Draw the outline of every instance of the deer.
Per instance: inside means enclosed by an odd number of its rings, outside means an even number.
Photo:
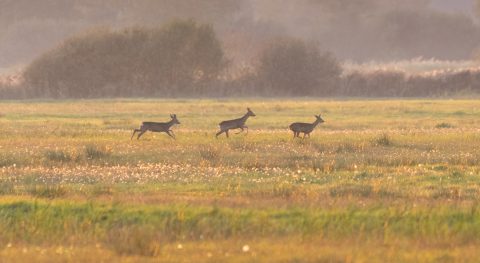
[[[248,134],[248,126],[245,125],[245,123],[250,116],[254,117],[256,116],[250,108],[247,108],[247,112],[243,117],[236,119],[223,121],[219,123],[220,129],[220,131],[216,133],[216,139],[221,134],[225,132],[227,138],[229,138],[229,133],[228,133],[230,129],[240,129],[242,130],[235,134],[238,134],[242,132],[246,129],[246,134]]]
[[[319,123],[323,123],[324,121],[321,117],[320,115],[315,115],[316,119],[313,123],[305,123],[297,122],[293,123],[289,126],[290,130],[292,130],[294,134],[294,139],[295,137],[299,137],[300,133],[304,133],[303,137],[304,139],[307,134],[309,138],[310,136],[310,134]]]
[[[142,124],[139,129],[134,129],[131,139],[134,137],[135,133],[139,132],[137,139],[138,140],[146,131],[157,132],[164,132],[168,134],[171,138],[175,139],[175,135],[171,129],[170,129],[173,125],[178,124],[180,124],[176,116],[176,114],[170,114],[171,120],[168,122],[142,122]]]

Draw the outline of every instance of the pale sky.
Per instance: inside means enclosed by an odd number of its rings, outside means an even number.
[[[447,10],[452,11],[458,11],[468,13],[472,12],[474,4],[474,0],[432,0],[432,6],[433,6],[442,10],[447,11]]]

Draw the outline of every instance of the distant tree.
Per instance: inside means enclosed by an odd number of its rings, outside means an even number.
[[[225,66],[225,60],[220,41],[216,37],[212,27],[208,25],[199,25],[192,21],[175,21],[161,28],[148,29],[144,28],[133,28],[120,31],[112,31],[108,29],[95,30],[66,40],[61,46],[44,54],[32,62],[25,71],[24,76],[26,83],[30,88],[30,93],[34,96],[83,98],[85,97],[124,96],[162,96],[195,95],[202,92],[201,87],[216,79]]]
[[[275,39],[259,53],[258,61],[242,68],[226,71],[228,64],[220,42],[217,38],[212,26],[198,23],[190,20],[177,20],[160,27],[150,28],[139,27],[122,30],[98,29],[89,31],[66,40],[59,46],[35,59],[23,72],[22,82],[0,82],[0,98],[44,97],[59,98],[79,98],[120,96],[125,97],[155,96],[160,97],[187,96],[347,96],[374,97],[422,97],[480,93],[480,72],[473,70],[466,70],[458,72],[447,72],[430,75],[408,75],[402,72],[390,71],[365,72],[361,70],[342,75],[342,70],[336,59],[328,53],[322,51],[314,44],[291,38]]]
[[[317,46],[298,39],[285,38],[275,40],[266,47],[261,54],[257,71],[258,82],[263,88],[265,92],[274,95],[291,95],[295,96],[312,95],[332,95],[338,84],[341,72],[341,67],[334,57],[328,53],[321,52]]]
[[[184,95],[194,95],[202,91],[197,89],[207,82],[215,80],[226,65],[226,60],[220,43],[210,25],[198,25],[192,21],[176,21],[162,28],[152,31],[148,43],[144,48],[141,58],[150,85],[155,85],[154,89],[158,89],[157,92],[174,93]]]
[[[391,97],[402,96],[404,90],[405,78],[406,80],[404,72],[392,71],[383,71],[381,70],[367,74],[366,73],[367,85],[367,89],[363,95],[363,96],[382,97]]]
[[[370,95],[366,93],[368,88],[368,84],[366,76],[362,73],[357,71],[355,71],[346,75],[342,78],[342,82],[341,89],[338,95],[345,96],[355,96],[353,97],[360,96],[366,96]]]
[[[407,79],[405,84],[406,88],[402,96],[407,97],[424,97],[444,95],[447,91],[449,87],[445,87],[445,82],[440,78],[432,76],[413,75]]]

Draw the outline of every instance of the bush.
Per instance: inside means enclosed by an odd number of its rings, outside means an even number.
[[[328,53],[322,53],[317,46],[313,44],[308,44],[298,39],[286,38],[274,40],[260,55],[260,59],[259,66],[257,70],[257,81],[267,94],[300,96],[311,95],[332,95],[336,89],[339,82],[341,71],[341,67],[334,57]]]
[[[223,69],[226,61],[219,41],[210,25],[200,25],[192,21],[176,21],[159,28],[132,28],[120,31],[114,31],[106,29],[91,31],[67,40],[60,46],[46,53],[31,63],[24,72],[25,83],[29,88],[29,95],[36,97],[45,97],[62,98],[67,97],[78,98],[120,96],[141,96],[160,95],[164,96],[185,95],[192,95],[201,93],[200,88],[215,80]]]
[[[207,24],[199,24],[190,20],[177,20],[160,27],[150,28],[140,27],[121,30],[99,29],[89,31],[66,40],[63,44],[35,59],[23,72],[23,76],[14,76],[13,81],[0,81],[0,99],[37,98],[148,97],[181,97],[206,96],[214,97],[237,96],[335,96],[360,97],[410,97],[467,96],[480,94],[480,72],[475,70],[449,71],[431,75],[413,74],[392,70],[380,70],[373,72],[359,70],[342,74],[342,68],[336,59],[329,53],[321,51],[316,44],[288,37],[273,39],[258,55],[258,61],[249,61],[246,65],[229,68],[220,42],[212,27]],[[220,1],[217,5],[228,9],[236,4],[232,1]]]

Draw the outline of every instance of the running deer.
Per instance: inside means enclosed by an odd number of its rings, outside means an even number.
[[[243,132],[245,128],[246,130],[247,128],[247,135],[248,133],[248,127],[244,124],[251,115],[252,117],[257,116],[249,109],[251,108],[247,108],[247,112],[243,117],[236,119],[224,121],[219,124],[220,128],[220,132],[216,133],[216,137],[217,137],[224,132],[225,132],[227,139],[229,136],[228,130],[232,129],[242,129],[236,134]]]
[[[176,114],[172,114],[170,115],[171,119],[169,122],[160,123],[162,122],[143,122],[139,129],[135,129],[132,134],[131,139],[133,138],[136,132],[139,132],[137,139],[139,139],[146,131],[159,132],[164,132],[174,139],[175,139],[175,136],[173,132],[170,128],[174,125],[176,124],[180,124],[176,116]]]
[[[305,138],[305,135],[309,135],[307,136],[310,137],[310,134],[313,130],[319,123],[323,123],[324,121],[321,117],[320,115],[315,115],[316,119],[315,122],[311,123],[301,123],[299,122],[293,123],[289,126],[290,130],[292,130],[294,134],[294,138],[297,137],[299,137],[300,133],[304,133],[303,138]]]

